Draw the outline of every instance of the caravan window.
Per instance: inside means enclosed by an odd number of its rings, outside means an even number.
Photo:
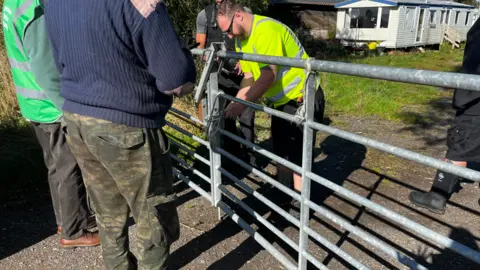
[[[404,22],[404,29],[412,29],[414,25],[415,12],[415,8],[409,7],[408,7],[405,12],[406,18]]]
[[[456,11],[455,14],[455,25],[459,24],[458,23],[459,16],[460,12],[458,11]]]
[[[390,9],[388,8],[384,7],[382,8],[381,21],[380,28],[388,28],[389,23],[389,19]]]
[[[444,9],[442,12],[441,10],[441,15],[440,24],[444,24],[445,22],[446,16],[445,18],[446,12]]]
[[[436,19],[435,14],[436,16],[436,11],[432,10],[430,10],[430,24],[436,24]]]
[[[355,9],[359,11],[354,13],[354,9],[352,8],[351,16],[355,13],[359,14],[358,18],[351,17],[350,28],[357,28],[357,22],[358,24],[358,28],[376,28],[377,23],[378,9],[379,8],[361,8]]]
[[[469,18],[470,14],[470,12],[467,12],[466,15],[465,25],[468,25]]]

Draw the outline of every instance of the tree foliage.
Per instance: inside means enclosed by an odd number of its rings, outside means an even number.
[[[477,0],[456,0],[458,1],[454,1],[456,2],[464,4],[471,5],[477,7],[478,7],[478,4]]]
[[[180,37],[194,37],[195,33],[195,26],[197,14],[207,5],[215,2],[215,0],[165,0],[167,5],[169,14]],[[250,7],[255,14],[265,14],[268,4],[269,0],[238,0],[238,2]]]

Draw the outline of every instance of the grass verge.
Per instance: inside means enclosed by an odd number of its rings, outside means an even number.
[[[451,97],[453,91],[441,91],[435,87],[393,82],[326,73],[322,73],[322,86],[325,92],[327,104],[327,114],[334,114],[362,116],[374,116],[389,120],[401,120],[412,121],[412,119],[406,119],[403,113],[406,108],[414,106],[425,106],[436,100]],[[427,51],[424,53],[410,53],[396,52],[390,55],[371,57],[362,59],[346,60],[352,63],[418,69],[453,72],[458,70],[461,65],[463,56],[463,50],[449,50],[444,47],[439,51]]]

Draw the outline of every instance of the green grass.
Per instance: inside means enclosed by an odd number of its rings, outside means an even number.
[[[415,106],[421,106],[443,97],[451,96],[452,92],[446,92],[440,91],[435,87],[385,81],[342,75],[326,73],[322,75],[322,85],[325,92],[327,104],[327,113],[334,114],[361,116],[374,116],[389,120],[405,120],[402,113],[406,107]],[[361,64],[419,69],[439,71],[455,71],[460,67],[463,56],[463,50],[451,50],[443,48],[439,51],[427,51],[424,53],[394,53],[391,55],[377,56],[360,59],[346,60],[349,62]]]

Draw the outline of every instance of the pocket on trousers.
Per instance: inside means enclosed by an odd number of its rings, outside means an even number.
[[[460,150],[460,151],[465,148],[465,144],[467,140],[466,136],[469,134],[467,134],[467,130],[464,126],[456,125],[452,127],[447,131],[447,145],[449,149],[454,150]]]
[[[148,173],[149,170],[145,144],[147,143],[145,134],[142,129],[134,128],[127,128],[111,125],[112,126],[99,127],[100,131],[94,131],[87,135],[86,142],[95,158],[101,162],[111,173],[114,178],[119,179],[137,179]]]
[[[95,134],[96,137],[105,142],[109,144],[118,148],[125,149],[129,149],[134,148],[137,146],[143,145],[145,142],[145,136],[142,130],[138,130],[138,131],[123,133],[124,134]]]
[[[156,196],[148,198],[147,199],[150,215],[150,225],[152,237],[151,239],[153,244],[156,246],[168,246],[178,240],[180,236],[180,230],[178,214],[176,207],[176,195],[171,195],[169,196]]]

